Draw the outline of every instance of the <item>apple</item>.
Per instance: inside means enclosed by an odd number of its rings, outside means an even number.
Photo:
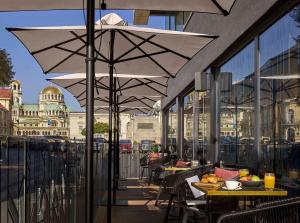
[[[254,175],[253,175],[251,179],[253,181],[260,181],[260,178],[258,176]]]

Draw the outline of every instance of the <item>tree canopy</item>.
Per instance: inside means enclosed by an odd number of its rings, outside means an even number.
[[[5,49],[0,49],[0,86],[8,85],[10,81],[11,81],[14,75],[12,63],[10,56],[6,51]]]
[[[96,122],[94,125],[94,134],[99,134],[108,133],[109,129],[109,127],[107,123],[100,122]],[[81,134],[85,136],[86,134],[86,129],[84,128],[81,133]]]

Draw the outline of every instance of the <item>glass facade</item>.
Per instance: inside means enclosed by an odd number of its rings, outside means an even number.
[[[171,30],[183,31],[185,25],[191,14],[191,12],[178,12],[165,16],[165,25],[166,29]]]
[[[300,63],[299,59],[300,45],[300,7],[296,7],[289,13],[288,13],[259,36],[260,52],[260,94],[261,140],[260,144],[263,160],[262,171],[274,171],[282,179],[291,181],[300,177],[300,78]]]
[[[195,91],[191,92],[184,97],[184,130],[183,134],[184,134],[183,148],[184,152],[183,150],[184,157],[188,158],[189,159],[193,159],[193,151],[194,145],[193,141],[194,125],[194,99]]]
[[[254,42],[253,41],[220,68],[219,83],[219,112],[220,125],[219,132],[219,159],[223,161],[226,164],[236,164],[249,165],[253,166],[248,157],[255,154],[254,143],[254,90],[255,92],[254,83],[254,53],[255,51]]]
[[[242,167],[250,167],[261,175],[267,172],[274,172],[279,183],[289,189],[289,195],[299,194],[300,188],[300,63],[300,5],[298,5],[258,35],[253,35],[252,40],[237,53],[220,66],[212,69],[210,88],[206,92],[200,92],[192,91],[184,96],[182,117],[184,125],[183,140],[184,149],[188,159],[198,159],[202,162],[211,161],[223,161],[223,165]],[[168,139],[172,138],[171,133],[176,131],[177,122],[181,120],[177,115],[177,109],[182,109],[177,106],[169,109],[169,126],[172,131],[168,133]],[[176,116],[176,124],[170,121],[171,116],[174,122]],[[210,153],[206,157],[206,150]],[[176,110],[175,115],[171,112]]]
[[[170,107],[168,111],[168,122],[167,133],[168,137],[167,138],[167,150],[172,153],[176,153],[177,151],[177,137],[178,113],[178,106],[176,102],[175,104]]]

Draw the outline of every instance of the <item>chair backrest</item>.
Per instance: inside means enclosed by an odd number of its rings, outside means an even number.
[[[197,182],[201,181],[200,180],[198,176],[199,175],[195,175],[191,177],[185,179],[194,197],[194,198],[198,198],[204,195],[205,195],[205,193],[199,190],[192,186],[192,183]]]
[[[259,205],[255,208],[243,211],[235,212],[227,214],[220,216],[217,223],[272,223],[300,223],[300,197],[295,198],[291,198],[279,200],[263,203]]]

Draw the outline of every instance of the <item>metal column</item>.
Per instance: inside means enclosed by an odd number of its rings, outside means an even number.
[[[86,138],[86,178],[85,187],[86,191],[85,198],[86,203],[85,208],[85,219],[86,223],[93,223],[93,211],[94,207],[93,196],[93,156],[94,128],[93,130],[94,122],[94,85],[95,71],[94,42],[94,38],[95,30],[94,32],[95,10],[95,0],[87,0],[87,37],[86,60],[86,96],[87,100],[86,111],[86,127],[87,131]]]
[[[107,196],[108,194],[107,201],[107,223],[110,223],[111,221],[112,198],[111,194],[112,186],[112,157],[113,141],[112,143],[113,130],[112,126],[113,122],[112,118],[113,114],[113,85],[114,79],[113,81],[114,63],[114,48],[115,34],[115,30],[110,30],[110,49],[109,76],[109,141],[108,162],[108,189]]]
[[[260,58],[259,41],[259,37],[256,37],[255,40],[255,65],[254,63],[255,69],[255,89],[255,115],[255,119],[254,123],[255,129],[254,133],[255,143],[254,148],[256,149],[257,153],[257,161],[256,168],[258,172],[260,165],[260,164],[262,160],[261,156],[260,141],[261,132],[260,123],[261,122],[260,117],[260,68],[259,64]]]
[[[177,154],[178,154],[180,158],[184,158],[184,121],[184,107],[183,98],[182,96],[178,96],[177,99],[178,110],[177,111]]]
[[[219,101],[220,95],[218,81],[219,73],[219,69],[212,66],[211,71],[211,93],[211,130],[210,145],[208,150],[207,159],[207,160],[212,162],[213,163],[217,162],[218,161],[219,151],[219,127],[220,123],[219,110]]]

